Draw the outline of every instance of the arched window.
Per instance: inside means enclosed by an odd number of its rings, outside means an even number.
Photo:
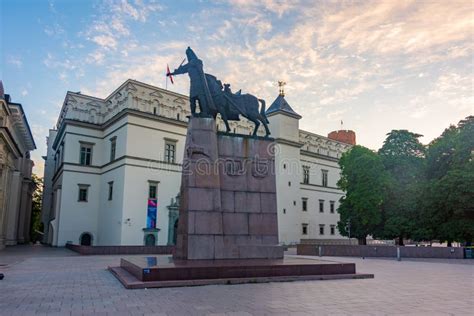
[[[156,242],[155,236],[152,234],[148,234],[147,236],[146,234],[145,241],[145,246],[155,246]]]
[[[89,233],[85,232],[81,234],[80,239],[80,245],[87,246],[91,246],[92,244],[92,235]]]

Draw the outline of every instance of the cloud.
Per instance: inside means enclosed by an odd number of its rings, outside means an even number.
[[[245,0],[229,0],[230,4],[246,13],[250,10],[252,11],[259,10],[266,10],[276,14],[280,18],[286,13],[290,12],[296,8],[298,8],[300,4],[298,0],[251,0],[253,1]]]
[[[117,46],[117,41],[113,36],[105,35],[97,35],[99,36],[94,36],[91,40],[97,44],[101,47],[107,49],[115,49]]]
[[[145,23],[151,13],[161,11],[165,8],[154,1],[144,2],[140,0],[136,0],[133,2],[125,0],[119,1],[107,1],[101,4],[98,9],[99,15],[86,30],[79,34],[97,45],[94,52],[90,53],[86,61],[89,63],[100,64],[108,57],[113,55],[115,50],[119,50],[123,56],[128,56],[128,51],[130,44],[132,44],[135,37],[131,32],[132,22]]]
[[[17,67],[18,68],[22,68],[23,63],[21,57],[19,56],[15,56],[11,55],[7,57],[7,63],[8,63]]]
[[[54,23],[51,25],[47,25],[44,30],[44,31],[47,35],[52,37],[57,36],[59,36],[65,34],[65,29],[58,23]]]
[[[99,51],[95,51],[93,52],[88,54],[88,56],[86,60],[89,63],[102,64],[104,60],[105,55],[103,52]]]
[[[357,53],[382,54],[405,54],[427,52],[431,50],[444,49],[444,44],[470,40],[474,25],[474,21],[468,12],[472,12],[472,3],[468,1],[458,1],[454,3],[442,1],[410,1],[368,1],[354,5],[347,5],[341,10],[334,9],[331,13],[324,17],[323,26],[318,29],[318,37],[321,44],[337,42],[341,48],[354,49]]]
[[[150,1],[146,2],[139,0],[135,0],[133,4],[126,0],[122,0],[120,1],[115,1],[111,3],[111,11],[117,14],[124,16],[130,17],[134,20],[140,21],[145,23],[150,13],[158,11],[163,11],[164,7],[154,1]]]
[[[74,62],[67,58],[63,60],[57,58],[51,53],[47,53],[47,57],[43,60],[43,64],[49,68],[65,70],[71,71],[76,69],[77,67]]]

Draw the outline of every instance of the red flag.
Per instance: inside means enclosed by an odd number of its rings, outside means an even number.
[[[173,85],[174,83],[174,81],[169,68],[168,63],[167,66],[167,75],[169,75],[170,80]]]

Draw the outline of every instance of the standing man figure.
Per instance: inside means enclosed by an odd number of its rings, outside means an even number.
[[[184,65],[180,65],[173,73],[168,73],[167,76],[188,73],[190,80],[190,90],[189,97],[191,108],[191,112],[193,116],[209,117],[213,117],[216,112],[216,108],[211,97],[209,89],[203,68],[203,63],[197,56],[189,46],[186,51],[188,63]],[[196,101],[199,101],[200,113],[196,115]]]

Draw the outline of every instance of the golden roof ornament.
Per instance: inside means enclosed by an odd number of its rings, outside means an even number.
[[[284,87],[286,84],[286,82],[284,81],[278,81],[279,91],[279,95],[283,97],[285,96]]]

